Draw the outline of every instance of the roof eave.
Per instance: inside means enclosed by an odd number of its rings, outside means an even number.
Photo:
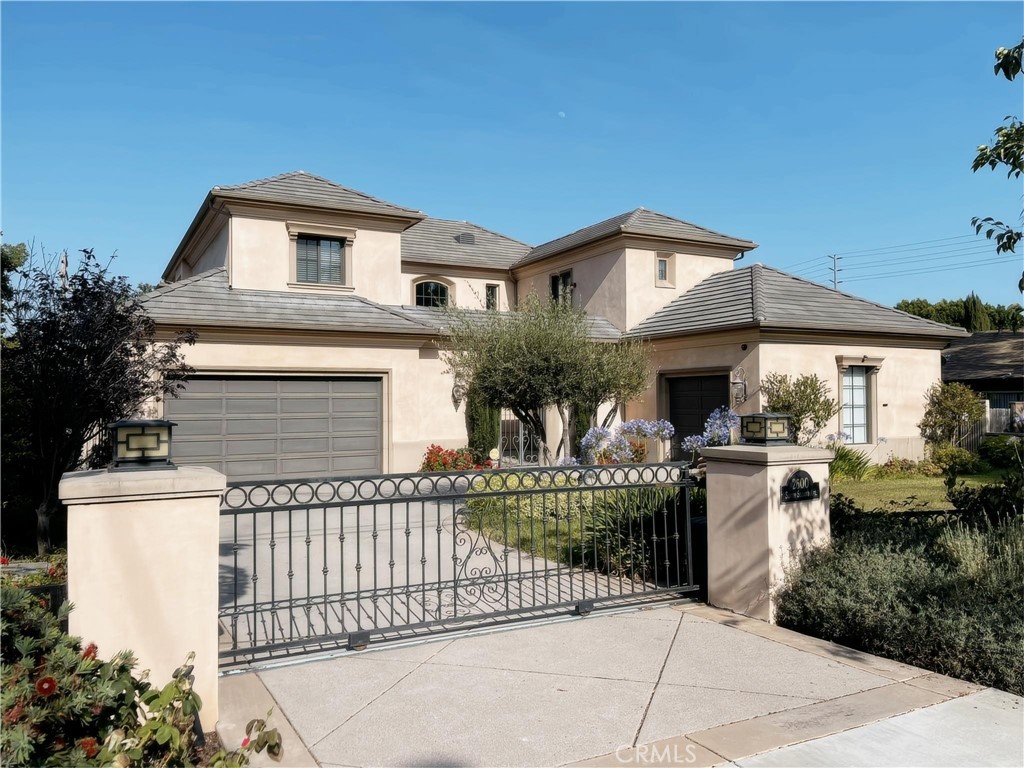
[[[310,209],[318,211],[327,211],[357,214],[374,218],[395,220],[408,222],[406,229],[411,226],[427,218],[426,214],[410,209],[397,208],[396,212],[375,211],[354,206],[341,206],[311,202],[298,203],[291,201],[270,199],[266,197],[246,195],[243,191],[235,190],[215,189],[210,191],[210,196],[227,201],[243,202],[252,204],[302,209]]]
[[[191,240],[196,230],[202,221],[209,213],[212,207],[213,193],[211,190],[207,194],[189,226],[172,255],[161,276],[161,280],[168,280],[171,272],[174,267],[178,262],[186,246]]]

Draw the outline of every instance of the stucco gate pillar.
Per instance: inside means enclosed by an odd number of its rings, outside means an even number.
[[[774,622],[774,594],[784,578],[784,570],[794,557],[807,548],[827,543],[830,537],[828,472],[833,455],[829,450],[790,445],[733,445],[703,449],[707,470],[708,601],[713,605],[766,621]]]
[[[81,636],[84,643],[95,642],[103,659],[122,649],[132,649],[138,661],[137,671],[150,669],[150,682],[161,688],[191,651],[195,651],[195,689],[204,703],[200,715],[203,728],[211,731],[218,720],[218,580],[220,500],[226,484],[224,475],[204,467],[181,467],[171,470],[112,471],[104,470],[67,473],[60,482],[60,496],[68,508],[68,598],[76,605],[69,618],[69,633]]]

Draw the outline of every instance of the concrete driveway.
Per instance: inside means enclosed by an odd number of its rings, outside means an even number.
[[[242,739],[245,722],[275,706],[274,722],[287,738],[284,765],[379,766],[720,765],[1023,765],[1022,699],[845,648],[702,605],[690,604],[578,618],[381,649],[222,677],[220,733],[227,745]]]

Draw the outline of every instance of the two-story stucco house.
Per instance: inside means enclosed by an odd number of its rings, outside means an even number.
[[[529,293],[554,297],[566,292],[591,315],[593,338],[610,341],[627,336],[649,338],[654,344],[654,371],[646,395],[626,407],[625,417],[669,417],[680,436],[700,432],[710,410],[729,403],[741,413],[760,411],[759,377],[767,372],[816,373],[831,382],[843,408],[831,431],[844,430],[881,460],[890,452],[916,458],[923,451],[918,429],[926,387],[940,378],[940,349],[964,331],[917,318],[757,264],[736,269],[736,262],[757,246],[641,207],[535,247],[467,222],[434,219],[301,171],[210,190],[163,273],[163,284],[144,301],[163,334],[187,327],[198,330],[199,340],[186,354],[196,373],[181,398],[163,403],[163,415],[176,421],[175,454],[179,462],[209,464],[237,479],[415,471],[428,444],[465,444],[464,408],[452,399],[452,382],[438,353],[440,304],[506,311]]]

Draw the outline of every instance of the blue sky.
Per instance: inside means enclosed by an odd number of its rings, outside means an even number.
[[[117,269],[135,280],[155,282],[209,188],[302,169],[434,216],[465,219],[536,244],[640,205],[761,243],[747,258],[824,280],[824,255],[844,252],[844,289],[887,304],[906,297],[960,297],[972,289],[994,304],[1019,301],[1020,257],[991,265],[990,246],[971,237],[970,217],[985,214],[1016,222],[1021,210],[1021,186],[1001,173],[969,171],[974,154],[1005,115],[1023,112],[1021,82],[1009,83],[992,75],[993,49],[1019,41],[1024,18],[1020,3],[293,4],[7,3],[2,4],[2,224],[6,241],[33,241],[48,251],[94,247],[99,254],[118,253]]]

